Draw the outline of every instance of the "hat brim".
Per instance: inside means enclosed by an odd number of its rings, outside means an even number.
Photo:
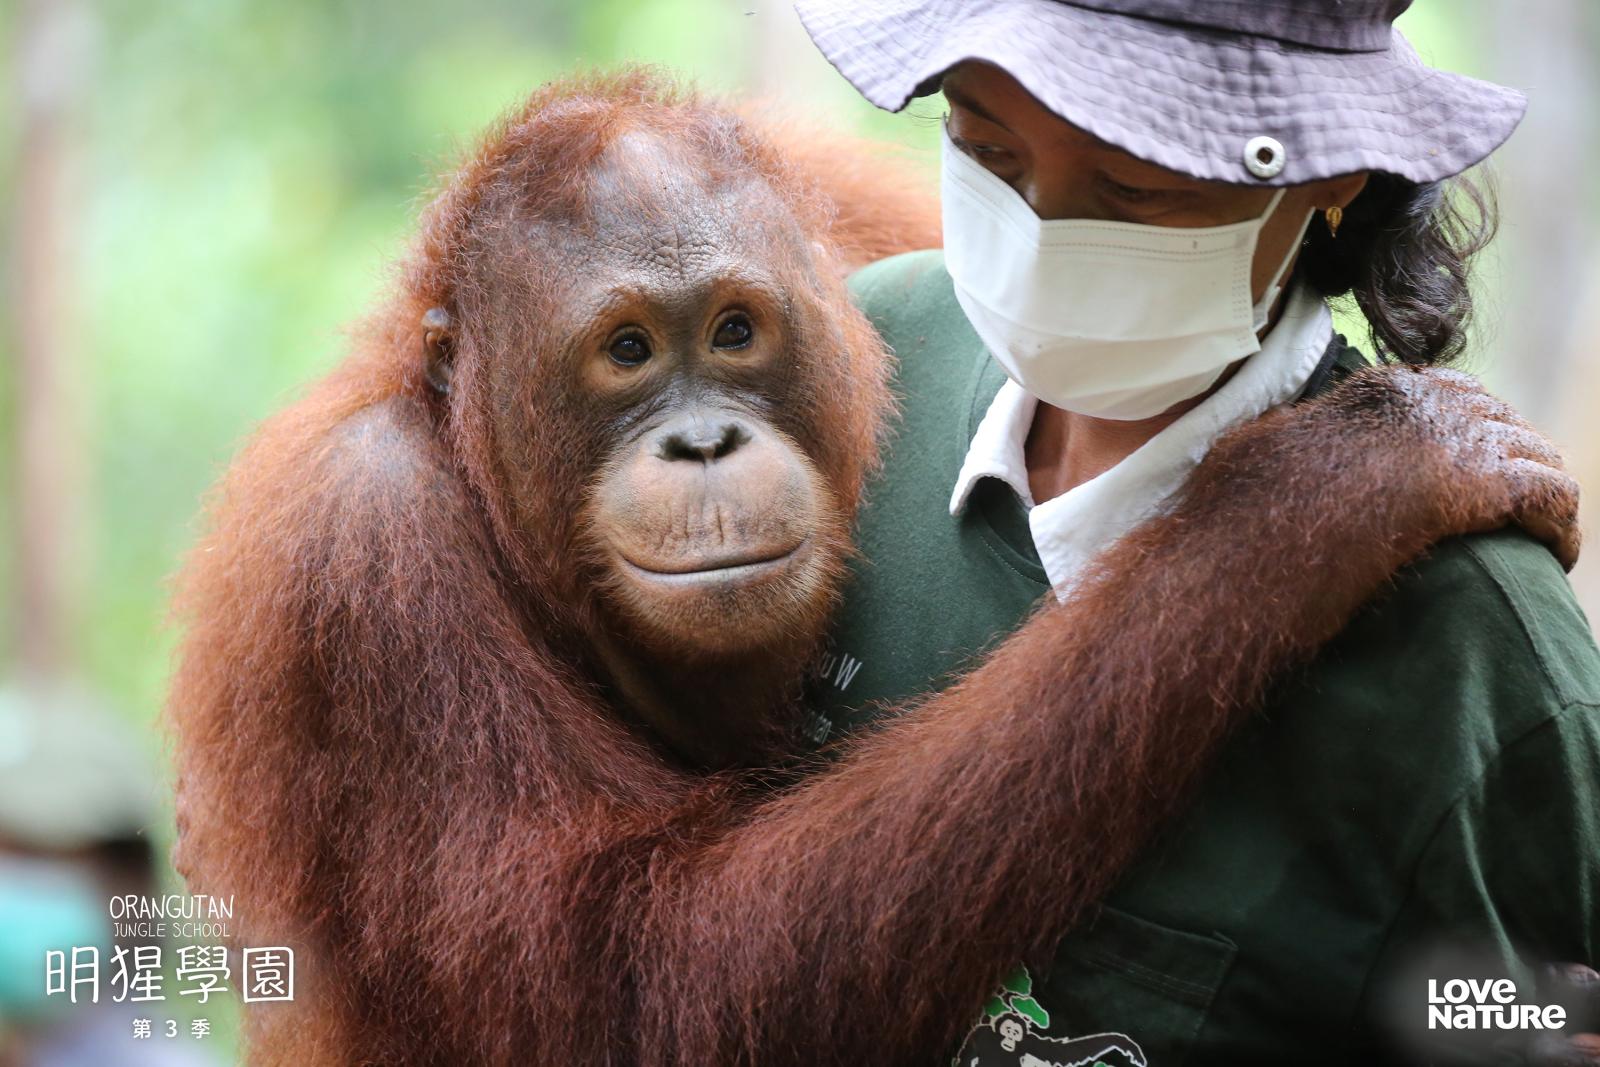
[[[1510,136],[1526,110],[1526,98],[1515,90],[1425,66],[1397,30],[1385,51],[1336,52],[1082,8],[1048,0],[796,0],[801,20],[823,54],[869,101],[887,110],[900,111],[923,83],[965,60],[984,60],[1005,69],[1050,111],[1142,159],[1201,179],[1269,186],[1292,185],[1360,171],[1382,171],[1423,183],[1450,177],[1481,161]],[[1271,178],[1258,178],[1246,167],[1245,144],[1263,134],[1283,144],[1283,170]]]

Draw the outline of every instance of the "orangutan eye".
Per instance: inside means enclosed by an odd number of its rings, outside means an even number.
[[[717,329],[712,342],[714,347],[720,349],[740,349],[749,345],[753,338],[753,327],[748,317],[742,314],[735,314],[726,319]]]
[[[650,358],[651,353],[647,339],[642,335],[634,333],[624,335],[613,341],[609,349],[610,358],[619,365],[629,367],[638,366]]]

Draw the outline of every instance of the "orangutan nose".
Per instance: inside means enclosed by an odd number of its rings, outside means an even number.
[[[656,453],[659,458],[670,461],[681,460],[709,463],[726,457],[751,440],[751,433],[740,421],[726,418],[708,420],[695,417],[676,421],[658,432]]]

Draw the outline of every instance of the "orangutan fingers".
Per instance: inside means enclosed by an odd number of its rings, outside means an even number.
[[[1396,368],[1386,372],[1389,383],[1413,404],[1405,424],[1442,447],[1453,469],[1464,467],[1492,484],[1499,478],[1507,495],[1498,497],[1508,511],[1496,513],[1495,495],[1477,498],[1454,483],[1448,473],[1433,489],[1450,512],[1453,504],[1484,508],[1482,512],[1463,516],[1466,528],[1455,532],[1491,530],[1512,522],[1546,545],[1568,571],[1578,558],[1581,538],[1578,522],[1579,490],[1554,443],[1531,426],[1511,405],[1485,391],[1475,377],[1445,368],[1418,370]]]
[[[1401,396],[1420,413],[1463,411],[1474,417],[1517,425],[1528,425],[1515,408],[1486,390],[1479,379],[1463,372],[1447,368],[1420,368],[1398,365],[1371,369],[1357,373],[1352,380],[1366,382],[1375,388],[1380,386],[1392,390],[1398,404]]]
[[[1541,439],[1501,423],[1476,427],[1448,466],[1438,469],[1419,464],[1411,499],[1424,510],[1416,529],[1430,540],[1452,535],[1487,532],[1514,524],[1548,547],[1566,569],[1570,570],[1577,558],[1581,538],[1577,521],[1579,492],[1576,481],[1568,473],[1540,456],[1547,448]]]
[[[1458,404],[1478,417],[1516,424],[1526,424],[1517,410],[1498,397],[1480,388],[1465,388],[1451,385],[1443,387],[1443,392],[1450,402]]]
[[[1461,393],[1463,402],[1478,417],[1514,426],[1532,429],[1531,424],[1510,404],[1498,397],[1485,391],[1479,391]]]
[[[1505,458],[1530,460],[1557,471],[1565,471],[1565,464],[1559,451],[1550,440],[1526,424],[1493,421],[1484,425],[1484,433],[1487,443],[1501,452]]]
[[[1507,462],[1512,494],[1510,518],[1532,536],[1549,546],[1565,569],[1570,571],[1578,557],[1581,540],[1578,518],[1579,489],[1576,480],[1565,472],[1531,459],[1511,458]]]
[[[1469,417],[1479,422],[1500,424],[1521,431],[1521,435],[1514,438],[1514,450],[1507,453],[1535,458],[1558,467],[1565,467],[1558,450],[1510,404],[1484,389],[1481,382],[1473,376],[1447,368],[1416,370],[1399,379],[1405,392],[1425,411],[1448,420],[1455,411],[1458,417]]]
[[[1449,410],[1433,405],[1409,418],[1397,428],[1407,430],[1419,439],[1420,450],[1415,455],[1436,457],[1446,465],[1446,476],[1476,472],[1493,479],[1507,461],[1522,460],[1562,473],[1566,468],[1559,450],[1545,437],[1528,425],[1475,416],[1463,410]]]
[[[1364,477],[1387,479],[1391,487],[1396,536],[1437,538],[1516,525],[1547,545],[1566,570],[1574,566],[1581,539],[1577,523],[1578,490],[1554,444],[1527,423],[1508,403],[1486,392],[1476,378],[1455,370],[1389,365],[1356,372],[1330,392],[1327,406],[1307,405],[1303,417],[1324,428],[1331,427],[1351,443],[1356,462],[1351,469]],[[1285,459],[1294,461],[1293,435]],[[1405,457],[1397,467],[1386,456]]]

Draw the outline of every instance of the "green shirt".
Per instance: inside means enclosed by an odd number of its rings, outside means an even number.
[[[1600,959],[1600,654],[1560,566],[1542,546],[1516,529],[1449,540],[1399,575],[1392,591],[1372,602],[1310,666],[1277,685],[1264,710],[1229,743],[1192,805],[1128,871],[1093,924],[1066,937],[1047,973],[1010,975],[960,1051],[960,1067],[1031,1063],[1139,1064],[1423,1062],[1422,1054],[1399,1052],[1398,1035],[1427,1027],[1428,983],[1501,969],[1515,978],[1519,1002],[1539,1003],[1528,963]],[[877,702],[899,702],[939,685],[1017,625],[1049,587],[1031,543],[1024,506],[1005,484],[987,478],[959,517],[948,514],[949,495],[972,434],[1003,378],[960,313],[939,253],[917,253],[876,263],[853,278],[854,294],[898,356],[903,413],[858,522],[863,561],[856,566],[813,703],[818,737],[870,721]],[[1459,1033],[1469,1061],[1488,1061],[1500,1031]],[[1338,351],[1339,368],[1363,365],[1358,352]]]

